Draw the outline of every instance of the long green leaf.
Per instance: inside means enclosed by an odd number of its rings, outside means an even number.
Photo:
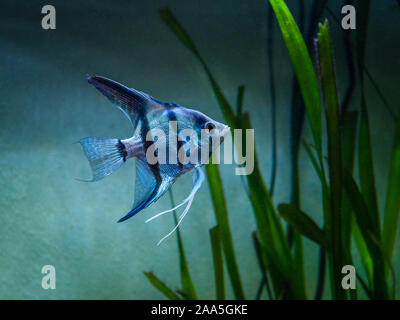
[[[354,212],[358,226],[364,239],[373,262],[373,289],[375,299],[388,299],[389,295],[388,294],[387,285],[385,277],[385,257],[381,249],[379,242],[379,234],[376,238],[374,231],[376,227],[373,219],[369,212],[369,209],[367,203],[350,173],[346,169],[344,172],[344,185]]]
[[[351,205],[347,195],[346,192],[343,198],[343,238],[344,246],[351,247],[351,233],[353,235],[363,266],[367,275],[368,280],[371,285],[372,282],[372,274],[373,270],[372,259],[357,224],[352,222],[353,220],[351,213]],[[355,143],[357,124],[357,112],[346,112],[343,117],[343,160],[344,168],[352,174],[354,165]],[[345,264],[353,264],[349,262]],[[348,257],[349,261],[350,257]]]
[[[343,239],[344,245],[350,252],[351,240],[351,233],[353,235],[360,257],[368,279],[369,284],[372,284],[373,265],[371,256],[366,245],[365,241],[357,224],[358,223],[353,223],[353,218],[351,214],[351,204],[346,192],[345,193],[343,199],[343,207],[342,211],[343,217]],[[357,126],[357,112],[346,112],[343,117],[343,131],[342,136],[343,140],[343,164],[345,169],[351,173],[353,172],[355,151],[355,142]],[[351,256],[346,258],[350,261],[345,264],[352,264],[350,262]]]
[[[357,223],[354,222],[352,225],[352,233],[359,253],[361,258],[361,261],[365,270],[370,285],[372,286],[373,282],[373,261],[371,256],[369,252],[365,241],[362,235],[359,227]]]
[[[309,157],[314,168],[321,182],[321,185],[325,185],[327,184],[321,169],[319,165],[318,161],[313,152],[311,146],[307,143],[308,142],[304,140],[302,141],[305,148],[306,152]]]
[[[183,292],[188,299],[197,299],[197,295],[195,289],[189,269],[183,244],[179,227],[177,229],[177,239],[179,252],[180,266],[182,289]],[[175,206],[175,202],[173,196],[172,190],[170,188],[169,193],[171,202],[173,209]],[[175,226],[178,223],[175,209],[173,213],[174,220]]]
[[[359,168],[361,188],[362,193],[367,203],[367,204],[371,218],[374,222],[374,227],[373,231],[375,236],[379,239],[380,227],[380,222],[376,192],[374,171],[372,150],[370,134],[370,130],[369,119],[364,96],[362,96],[362,102],[359,133]]]
[[[300,208],[301,207],[300,184],[299,154],[302,131],[304,122],[305,108],[296,76],[294,75],[291,82],[292,87],[290,122],[290,134],[291,174],[291,203]],[[312,48],[315,35],[315,31],[323,9],[326,5],[327,0],[313,0],[311,5],[306,4],[303,0],[298,0],[298,24],[300,32],[304,34],[306,15],[306,7],[310,8],[310,12],[307,16],[307,23],[308,27],[304,40],[309,51]],[[293,245],[293,250],[296,272],[305,281],[303,257],[302,240],[298,233],[293,232],[293,228],[289,225],[287,230],[290,245]],[[318,290],[323,289],[325,274],[324,252],[325,248],[321,247],[321,253],[318,280]],[[272,17],[270,15],[268,18],[270,24],[272,22]],[[319,298],[319,292],[315,296]]]
[[[321,101],[319,91],[318,81],[313,66],[306,44],[296,23],[292,15],[283,0],[270,0],[270,3],[275,13],[293,65],[303,99],[307,115],[311,128],[318,155],[319,162],[323,173],[322,144]],[[293,165],[293,179],[294,183],[292,195],[294,203],[298,204],[299,200],[297,161],[298,159],[294,158]],[[293,149],[295,153],[296,148]]]
[[[219,234],[219,226],[212,227],[209,232],[211,241],[213,258],[214,268],[215,283],[216,293],[216,300],[224,300],[225,298],[224,270],[222,253],[221,242]]]
[[[342,230],[342,214],[341,210],[342,200],[342,157],[341,142],[339,126],[339,104],[336,83],[336,78],[333,57],[333,52],[329,28],[328,19],[324,23],[319,25],[319,32],[316,44],[317,48],[321,85],[323,93],[326,119],[328,136],[328,159],[331,197],[330,198],[331,213],[330,222],[330,244],[332,257],[331,261],[332,283],[333,296],[337,299],[342,299],[346,297],[346,293],[341,286],[341,269],[343,265]]]
[[[262,280],[259,286],[256,297],[256,300],[259,300],[261,298],[262,292],[264,285],[266,286],[269,299],[273,299],[273,296],[271,288],[266,270],[266,265],[264,262],[265,258],[262,253],[260,241],[259,241],[256,230],[255,232],[254,230],[252,234],[253,243],[256,253],[258,262],[261,272],[262,276]]]
[[[357,278],[360,282],[369,299],[372,300],[373,300],[373,294],[366,283],[361,277],[362,276],[357,275]]]
[[[233,247],[233,243],[230,228],[227,208],[219,170],[217,165],[209,163],[206,167],[207,176],[212,199],[220,235],[224,251],[225,259],[228,271],[231,281],[234,293],[236,298],[241,300],[245,299],[244,292],[242,286],[239,272]]]
[[[255,216],[262,249],[266,252],[268,262],[270,266],[269,270],[272,276],[272,280],[276,297],[280,297],[283,291],[287,290],[287,298],[305,298],[305,290],[300,278],[294,277],[293,270],[293,260],[287,239],[284,233],[278,216],[276,212],[270,195],[261,174],[258,163],[258,157],[254,150],[254,169],[253,173],[247,176],[249,187],[249,193]],[[245,130],[251,128],[250,118],[248,113],[244,113],[239,117],[237,117],[238,128]]]
[[[151,272],[144,272],[144,274],[153,285],[156,288],[168,298],[172,300],[180,300],[179,296],[172,290],[163,282],[153,274],[153,272],[149,271]]]
[[[352,173],[354,165],[355,145],[356,140],[358,112],[346,111],[346,107],[342,107],[342,114],[341,118],[342,126],[342,143],[343,163],[343,167]],[[343,252],[343,264],[348,265],[354,265],[352,257],[352,237],[353,219],[350,201],[349,200],[345,191],[343,189],[342,208],[342,230]],[[353,301],[357,299],[357,290],[350,290],[350,296]],[[366,257],[362,257],[362,261],[365,261]],[[360,251],[361,255],[365,253]],[[365,252],[369,255],[368,251]]]
[[[298,27],[291,13],[283,0],[270,0],[279,24],[284,39],[298,80],[314,139],[314,142],[320,155],[322,155],[322,143],[321,136],[322,132],[321,115],[321,102],[317,77],[308,51],[306,45]]]
[[[289,204],[281,204],[277,207],[282,217],[290,224],[301,234],[307,237],[318,244],[322,246],[326,246],[327,245],[325,236],[324,231],[320,229],[316,223],[306,214],[293,205]]]
[[[342,117],[342,140],[343,162],[343,167],[352,173],[353,172],[356,140],[357,126],[358,115],[357,112],[348,112],[350,111],[344,113]],[[348,249],[348,254],[350,254],[351,243],[352,223],[351,207],[349,201],[346,196],[345,191],[344,193],[342,205],[342,210],[343,242],[344,246]]]
[[[385,209],[384,226],[382,236],[383,245],[387,254],[390,259],[392,258],[398,227],[400,210],[400,117],[397,121],[395,132],[394,143],[392,154],[390,171],[389,172],[389,180],[387,188],[386,204]]]
[[[273,40],[274,28],[273,12],[271,6],[268,6],[267,27],[267,59],[269,79],[269,103],[271,110],[271,132],[272,136],[271,155],[271,175],[269,187],[269,190],[272,196],[274,192],[276,178],[277,158],[277,140],[276,99],[276,95],[274,73],[274,59],[273,50],[274,44]]]
[[[358,1],[358,9],[357,30],[356,39],[360,78],[361,88],[361,110],[359,134],[359,166],[361,190],[364,197],[367,203],[371,217],[375,221],[375,226],[372,231],[375,237],[380,238],[378,234],[380,230],[380,223],[376,191],[371,140],[370,135],[370,127],[365,95],[364,90],[364,81],[363,72],[367,34],[370,6],[370,0]]]
[[[356,40],[356,50],[361,90],[361,109],[359,131],[359,154],[358,152],[360,178],[364,196],[367,197],[368,204],[374,215],[377,216],[377,204],[375,188],[375,182],[373,173],[372,156],[370,147],[369,126],[364,94],[364,82],[363,71],[368,24],[370,5],[370,0],[358,0],[357,6],[358,12]],[[374,280],[372,261],[373,258],[368,250],[368,256],[361,253],[367,251],[367,243],[361,233],[361,227],[357,225],[354,228],[354,234],[358,249],[362,257],[363,263],[370,278],[371,284],[373,284]],[[371,177],[367,176],[372,173]]]
[[[244,98],[245,86],[244,85],[240,85],[238,88],[237,97],[237,104],[236,102],[237,110],[237,114],[240,115],[242,114],[243,110],[243,102]]]

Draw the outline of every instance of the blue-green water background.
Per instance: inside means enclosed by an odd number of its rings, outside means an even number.
[[[48,1],[2,1],[0,5],[0,285],[0,299],[154,299],[163,297],[147,280],[141,272],[151,270],[173,288],[180,287],[178,256],[175,234],[157,248],[156,244],[174,225],[170,215],[145,225],[145,220],[156,213],[172,207],[167,196],[125,223],[117,224],[117,220],[130,210],[133,201],[134,161],[129,162],[113,175],[97,183],[81,183],[74,178],[90,178],[90,169],[77,141],[85,136],[129,137],[132,129],[124,115],[86,82],[86,73],[106,76],[165,100],[196,108],[219,121],[223,119],[205,74],[188,50],[181,45],[160,19],[158,9],[166,5],[172,9],[192,37],[230,101],[234,103],[238,84],[246,84],[245,109],[251,113],[263,175],[269,181],[271,165],[271,109],[269,104],[266,55],[267,1],[183,1],[117,1],[50,1],[57,11],[57,29],[45,31],[41,27],[41,8]],[[372,3],[366,59],[366,64],[392,105],[399,108],[399,8],[394,0],[376,1]],[[246,296],[254,298],[261,277],[252,244],[251,233],[255,228],[254,217],[239,176],[234,176],[234,165],[220,165],[222,174],[234,244]],[[181,229],[190,268],[199,297],[209,299],[215,298],[213,271],[208,230],[216,224],[207,182],[198,193]],[[290,196],[289,143],[289,111],[292,69],[281,35],[276,27],[274,49],[277,93],[278,145],[277,179],[274,200],[276,204],[288,201]],[[366,82],[367,101],[370,112],[377,185],[381,209],[385,192],[393,133],[393,123],[371,85]],[[320,184],[305,153],[300,151],[301,207],[318,222],[322,222]],[[325,11],[323,17],[329,17],[333,31],[340,93],[348,86],[340,30]],[[307,292],[312,296],[316,281],[318,247],[304,239]],[[55,265],[57,274],[57,290],[43,290],[41,286],[41,267],[48,264]],[[177,201],[184,198],[191,189],[191,176],[184,176],[174,184],[173,191]],[[394,262],[395,269],[400,271],[399,244],[397,240]],[[340,2],[331,0],[328,5],[340,17]],[[289,0],[288,5],[297,16],[297,1]],[[352,102],[352,109],[358,108],[358,90]],[[309,128],[306,124],[304,136],[310,140]],[[228,298],[233,297],[228,279]],[[356,257],[359,273],[363,272]]]

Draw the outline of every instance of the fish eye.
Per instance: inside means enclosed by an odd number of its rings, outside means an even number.
[[[216,129],[216,125],[215,124],[211,122],[207,122],[204,126],[204,130],[205,129],[209,132],[215,129]]]

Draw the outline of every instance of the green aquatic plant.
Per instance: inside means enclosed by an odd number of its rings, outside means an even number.
[[[345,38],[350,83],[341,105],[339,99],[334,58],[334,49],[328,19],[318,26],[318,34],[314,33],[318,21],[326,5],[326,1],[313,1],[312,18],[306,39],[302,36],[303,22],[298,26],[290,11],[283,0],[268,0],[276,17],[291,60],[295,75],[292,104],[292,180],[291,203],[276,206],[271,195],[275,181],[276,142],[273,137],[272,155],[273,165],[269,190],[261,174],[256,150],[254,150],[254,172],[246,177],[244,187],[251,203],[258,230],[252,233],[255,250],[261,272],[261,283],[255,298],[260,298],[265,286],[269,299],[307,299],[305,281],[302,242],[303,235],[320,246],[320,261],[315,300],[322,297],[325,274],[325,252],[329,268],[331,295],[333,299],[358,299],[358,290],[344,290],[341,285],[343,265],[354,265],[353,257],[355,249],[352,245],[353,238],[368,280],[357,274],[357,278],[368,297],[372,299],[386,299],[395,298],[395,276],[392,264],[393,251],[398,227],[400,207],[400,119],[393,110],[365,66],[364,60],[369,11],[369,1],[358,1],[358,26],[355,52],[357,64],[353,63],[352,48],[349,36]],[[210,231],[211,250],[214,264],[215,290],[217,299],[225,299],[224,262],[227,268],[235,299],[246,299],[236,259],[222,181],[217,165],[207,164],[206,171],[217,224]],[[364,73],[369,78],[386,108],[396,123],[395,133],[382,227],[376,191],[368,113],[364,89]],[[180,41],[194,56],[203,68],[208,78],[225,120],[232,129],[252,129],[249,112],[243,112],[244,86],[239,86],[237,97],[236,112],[222,91],[196,46],[170,9],[164,7],[159,11],[163,20]],[[301,208],[298,163],[297,159],[301,145],[301,131],[304,111],[312,132],[313,144],[303,140],[303,146],[320,180],[322,193],[321,199],[324,222],[322,228]],[[180,233],[178,228],[178,245],[180,260],[182,289],[175,291],[169,288],[151,272],[144,273],[152,284],[169,299],[196,299],[197,297],[187,262]],[[359,111],[349,111],[349,102],[354,92],[355,66],[357,66],[361,89],[361,107]],[[275,109],[274,83],[273,70],[270,71],[271,106]],[[327,155],[324,154],[323,131],[323,119],[326,123],[327,143]],[[354,177],[355,159],[358,159],[360,188]],[[272,40],[268,35],[268,61],[272,61]],[[315,65],[311,58],[312,43],[316,51]],[[288,232],[284,231],[281,217],[289,224]],[[273,124],[272,135],[276,137],[276,128]],[[269,20],[269,29],[273,24]],[[302,11],[301,20],[305,17]]]

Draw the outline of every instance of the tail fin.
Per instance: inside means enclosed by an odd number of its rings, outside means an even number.
[[[126,160],[127,153],[124,145],[119,139],[101,138],[89,137],[82,139],[79,141],[82,146],[86,156],[88,159],[92,170],[93,178],[91,181],[96,181],[100,180],[109,175],[118,169]]]

